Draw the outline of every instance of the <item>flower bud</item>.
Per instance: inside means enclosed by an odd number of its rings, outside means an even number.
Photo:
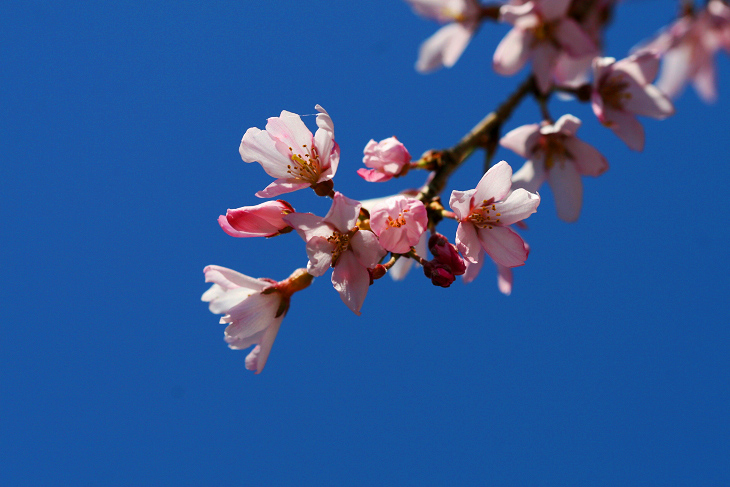
[[[263,203],[258,205],[227,210],[226,215],[221,215],[218,220],[221,227],[227,234],[236,237],[272,237],[293,230],[283,219],[284,216],[295,211],[290,204],[282,200],[276,200]]]
[[[454,245],[450,243],[446,237],[438,233],[434,233],[430,238],[428,243],[429,249],[434,256],[433,262],[437,262],[442,266],[447,267],[455,275],[463,275],[466,270],[465,264]]]
[[[373,139],[365,146],[363,162],[369,169],[360,168],[357,172],[364,180],[371,182],[383,182],[395,177],[399,177],[405,175],[409,168],[411,157],[404,145],[393,136],[376,143]]]

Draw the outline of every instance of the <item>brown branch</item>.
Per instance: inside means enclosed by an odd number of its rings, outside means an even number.
[[[532,75],[520,85],[515,92],[494,111],[490,113],[481,121],[453,147],[439,151],[428,151],[421,159],[419,163],[433,168],[433,177],[421,189],[416,198],[426,202],[431,200],[443,191],[450,175],[478,148],[485,148],[489,152],[493,152],[499,137],[500,127],[509,117],[525,96],[535,90],[534,79]]]

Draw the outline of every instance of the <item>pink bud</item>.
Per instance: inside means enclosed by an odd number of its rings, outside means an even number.
[[[290,231],[291,227],[283,220],[284,216],[294,212],[294,208],[288,203],[282,200],[264,202],[258,205],[228,210],[226,215],[221,215],[218,220],[221,227],[227,234],[236,237],[271,237]]]
[[[369,169],[360,168],[357,172],[364,180],[371,182],[383,182],[395,177],[403,176],[408,170],[411,157],[404,145],[393,136],[376,143],[373,139],[365,146],[363,162]]]
[[[454,274],[449,267],[440,263],[435,259],[424,263],[424,274],[431,279],[434,285],[442,287],[449,287],[454,282],[455,278]]]
[[[438,262],[440,265],[448,267],[454,275],[462,275],[466,272],[466,267],[462,258],[453,244],[449,243],[446,237],[435,232],[430,238],[428,243],[430,251],[434,256],[433,262]]]

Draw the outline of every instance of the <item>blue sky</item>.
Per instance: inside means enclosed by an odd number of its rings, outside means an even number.
[[[416,270],[401,284],[384,279],[371,288],[360,318],[347,309],[325,276],[293,298],[265,371],[257,377],[243,368],[246,353],[227,350],[222,327],[201,301],[204,265],[219,264],[253,276],[280,279],[307,263],[303,243],[294,233],[271,240],[235,239],[223,234],[215,219],[227,209],[259,203],[253,194],[271,181],[258,165],[242,163],[237,150],[243,132],[284,110],[310,115],[318,102],[330,112],[342,153],[336,188],[355,199],[381,196],[423,184],[422,171],[376,186],[358,178],[364,143],[396,135],[414,155],[451,145],[500,102],[528,73],[505,79],[491,72],[491,57],[507,26],[485,24],[454,68],[423,77],[413,70],[418,46],[438,25],[415,16],[404,2],[245,2],[106,2],[92,5],[7,1],[0,10],[0,120],[3,295],[0,385],[1,485],[721,485],[730,482],[729,445],[730,359],[726,187],[730,178],[728,125],[730,64],[723,53],[718,62],[720,100],[708,107],[690,89],[676,101],[677,115],[665,121],[643,120],[648,139],[644,153],[634,153],[596,121],[588,105],[552,100],[552,114],[572,113],[585,122],[578,134],[606,155],[611,169],[598,179],[585,178],[584,207],[578,223],[566,224],[557,219],[548,188],[524,235],[532,250],[526,266],[516,270],[513,295],[501,296],[489,263],[475,283],[436,289]],[[606,54],[617,57],[673,19],[675,2],[638,0],[622,2],[608,34]],[[455,174],[446,190],[474,188],[482,163],[477,155]],[[286,198],[299,210],[325,214],[328,203],[303,190]],[[538,108],[528,99],[513,116],[506,129],[538,121]],[[519,168],[521,159],[502,149],[496,156]],[[452,238],[455,226],[446,221],[439,229]]]

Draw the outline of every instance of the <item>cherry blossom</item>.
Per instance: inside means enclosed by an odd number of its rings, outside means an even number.
[[[406,0],[417,14],[433,19],[441,23],[448,23],[421,44],[416,69],[420,72],[425,73],[433,71],[443,67],[451,67],[456,63],[474,34],[479,24],[480,7],[476,0]]]
[[[281,200],[263,202],[258,205],[226,210],[226,215],[221,215],[218,220],[221,227],[227,234],[236,237],[271,237],[290,231],[291,227],[283,220],[284,216],[295,211],[288,202]]]
[[[344,196],[340,192],[335,192],[332,205],[328,213],[324,218],[308,213],[292,213],[283,218],[290,224],[306,242],[306,251],[309,258],[307,270],[313,276],[322,276],[329,267],[333,267],[332,284],[339,293],[344,303],[354,312],[359,315],[369,287],[370,277],[368,270],[374,268],[387,252],[381,247],[375,234],[367,230],[361,230],[357,225],[361,204]]]
[[[253,345],[257,345],[246,359],[246,369],[255,370],[257,374],[263,370],[285,313],[279,311],[283,301],[281,294],[276,292],[267,294],[261,292],[275,284],[269,280],[255,279],[224,267],[211,265],[204,268],[205,281],[215,283],[202,296],[202,301],[209,302],[209,308],[212,313],[225,315],[220,320],[220,324],[228,324],[224,336],[231,349],[245,349]]]
[[[553,124],[545,122],[541,125],[532,124],[519,127],[506,134],[500,141],[501,145],[528,159],[521,169],[512,176],[513,188],[523,188],[530,192],[536,192],[546,180],[550,184],[555,200],[558,216],[563,220],[569,222],[577,220],[581,211],[583,188],[580,175],[598,176],[608,169],[607,161],[595,148],[574,136],[581,123],[579,119],[571,115],[564,115]]]
[[[298,115],[284,110],[279,117],[272,117],[268,119],[265,132],[255,127],[248,129],[242,139],[239,150],[244,163],[259,162],[266,173],[277,179],[263,190],[256,193],[258,197],[269,198],[332,180],[336,172],[339,160],[339,146],[334,140],[334,130],[331,118],[321,106],[317,105],[316,109],[319,113],[316,118],[318,129],[313,136]]]
[[[416,245],[425,231],[428,221],[426,209],[421,201],[402,195],[397,195],[375,205],[370,213],[370,225],[373,232],[378,236],[380,244],[385,250],[396,253],[408,253],[412,247]]]
[[[716,100],[717,94],[714,55],[722,47],[730,52],[730,7],[718,0],[711,0],[704,9],[695,15],[687,14],[679,19],[651,41],[640,48],[639,51],[655,51],[663,57],[660,75],[655,86],[672,99],[680,94],[690,81],[701,98],[708,103]]]
[[[632,149],[639,151],[643,150],[645,139],[643,127],[634,115],[641,115],[663,120],[674,113],[674,107],[670,100],[655,86],[650,83],[655,79],[659,66],[659,57],[651,52],[641,52],[619,61],[610,57],[596,58],[593,63],[594,79],[593,92],[591,98],[593,110],[601,123],[609,128]]]
[[[561,54],[574,59],[579,59],[598,54],[597,45],[575,20],[567,16],[571,0],[535,0],[526,2],[511,2],[500,7],[500,21],[511,23],[514,27],[502,40],[496,49],[493,59],[493,66],[496,72],[503,75],[512,75],[521,70],[528,60],[532,60],[532,67],[539,89],[544,93],[549,91]],[[583,65],[572,66],[564,61],[561,65],[560,78],[568,79],[578,76],[583,69]]]
[[[503,160],[489,169],[481,179],[476,188],[468,191],[452,191],[449,203],[459,223],[456,235],[456,244],[458,249],[467,260],[474,264],[480,262],[482,249],[497,263],[507,267],[522,266],[529,255],[523,239],[508,226],[522,220],[536,211],[540,201],[539,195],[531,193],[522,188],[511,191],[512,168]]]
[[[497,270],[497,280],[498,288],[504,295],[508,296],[511,294],[513,285],[513,272],[511,268],[502,265],[495,262]],[[484,250],[480,250],[480,255],[477,263],[471,263],[470,261],[465,259],[466,270],[462,277],[464,283],[466,284],[472,282],[480,272],[485,260],[485,254]],[[525,246],[529,254],[529,246],[525,242]]]
[[[372,138],[365,147],[363,162],[370,169],[360,168],[357,172],[364,180],[371,182],[383,182],[405,174],[408,170],[411,157],[404,145],[393,136],[376,143]]]

